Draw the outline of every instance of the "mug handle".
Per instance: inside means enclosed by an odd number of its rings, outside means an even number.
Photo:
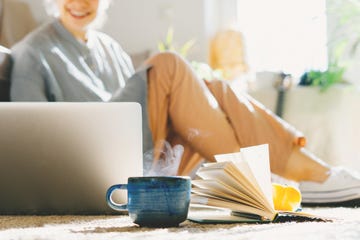
[[[107,190],[106,197],[106,201],[107,203],[112,209],[120,211],[123,210],[127,210],[127,204],[121,204],[115,203],[112,199],[112,195],[115,190],[122,189],[127,189],[127,184],[117,184],[112,186]]]

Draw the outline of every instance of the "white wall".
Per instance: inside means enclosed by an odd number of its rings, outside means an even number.
[[[146,49],[150,49],[156,52],[158,42],[165,39],[167,31],[171,25],[174,29],[174,42],[179,46],[191,39],[195,39],[196,43],[193,49],[190,51],[189,58],[197,60],[206,61],[208,56],[208,45],[210,37],[220,28],[229,23],[228,19],[234,19],[236,14],[236,0],[114,0],[111,8],[109,12],[109,18],[113,21],[108,21],[103,30],[110,34],[122,44],[122,46],[130,52],[136,52]]]
[[[109,12],[109,20],[103,30],[118,40],[125,49],[130,52],[135,52],[147,49],[156,50],[158,42],[165,39],[167,31],[171,25],[174,29],[174,42],[180,46],[188,40],[195,38],[197,42],[192,55],[205,60],[207,52],[206,49],[207,44],[204,26],[205,22],[204,5],[205,0],[119,0],[115,0]]]

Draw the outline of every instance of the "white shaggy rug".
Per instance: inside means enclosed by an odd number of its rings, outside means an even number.
[[[326,240],[338,239],[345,240],[360,240],[360,208],[311,208],[304,211],[338,219],[331,223],[315,222],[296,223],[250,224],[200,224],[186,221],[176,228],[142,228],[133,224],[128,216],[35,216],[0,216],[0,239],[15,240],[43,240],[47,239],[82,240],[82,239],[91,240],[130,239],[153,240],[183,240],[187,239],[196,240],[220,240],[224,239],[228,240],[239,239],[270,239],[283,240],[287,239]]]

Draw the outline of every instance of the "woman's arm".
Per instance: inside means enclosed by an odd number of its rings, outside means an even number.
[[[46,95],[46,88],[42,68],[41,60],[39,56],[33,51],[31,46],[27,45],[16,46],[12,51],[13,65],[11,79],[11,88],[10,95],[11,101],[50,101]]]

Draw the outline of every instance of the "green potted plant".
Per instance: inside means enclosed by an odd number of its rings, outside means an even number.
[[[344,79],[344,75],[346,68],[343,66],[341,66],[335,62],[331,62],[326,71],[315,70],[311,70],[303,74],[300,79],[299,85],[304,86],[315,86],[319,87],[321,92],[325,91],[330,87],[336,84],[341,83],[347,83]]]
[[[158,49],[160,52],[167,51],[174,51],[178,53],[185,58],[187,57],[189,51],[194,45],[196,40],[192,39],[184,43],[181,47],[177,47],[174,42],[174,31],[172,27],[169,27],[169,28],[166,35],[165,40],[158,43]]]

